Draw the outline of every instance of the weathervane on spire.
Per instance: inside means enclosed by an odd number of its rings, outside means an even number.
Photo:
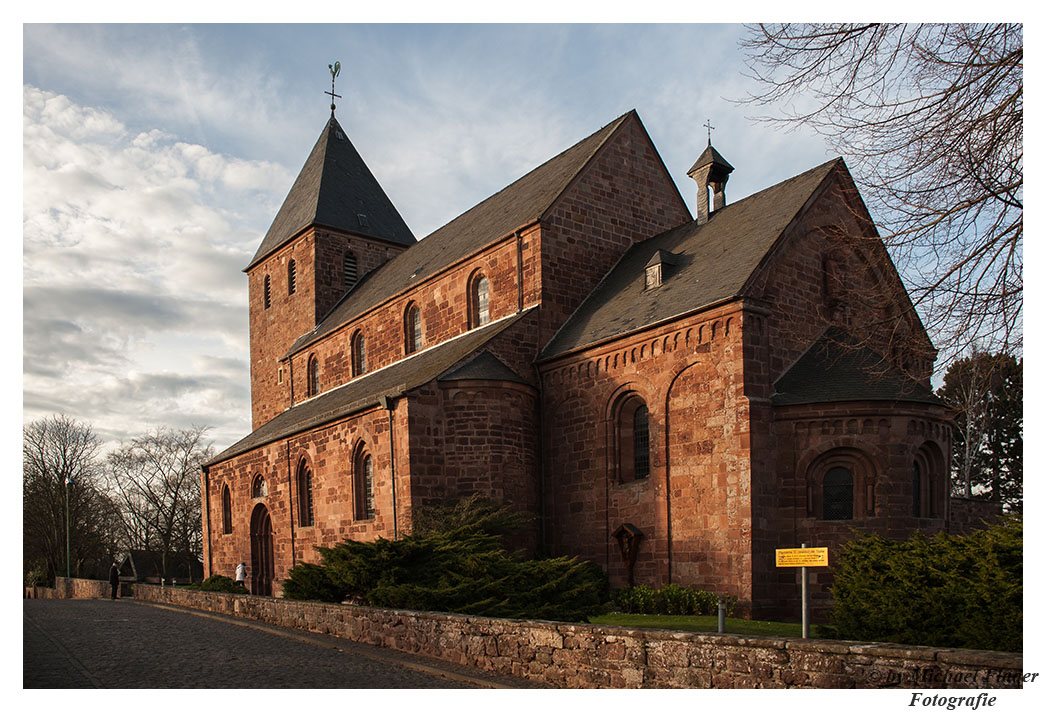
[[[340,61],[335,61],[333,65],[329,65],[329,69],[331,73],[332,83],[332,88],[330,92],[324,92],[332,97],[331,109],[332,117],[334,116],[334,112],[336,107],[334,101],[335,98],[341,98],[341,96],[334,93],[335,85],[335,79],[340,73]]]
[[[711,120],[707,119],[706,123],[702,125],[707,129],[707,142],[711,147],[711,130],[713,130],[717,127],[712,126],[710,121]]]

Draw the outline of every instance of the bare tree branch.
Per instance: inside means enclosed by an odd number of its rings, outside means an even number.
[[[751,26],[743,43],[752,77],[762,88],[745,100],[753,105],[775,107],[775,114],[759,118],[786,126],[810,126],[846,158],[882,236],[909,289],[914,307],[948,362],[975,347],[994,352],[1020,352],[1022,342],[1023,132],[1023,38],[1021,24],[784,24]]]

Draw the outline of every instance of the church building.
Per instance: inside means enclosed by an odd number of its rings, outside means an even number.
[[[857,530],[896,538],[978,519],[970,504],[948,497],[949,416],[929,387],[934,351],[842,159],[831,160],[734,203],[727,200],[726,184],[734,168],[709,143],[687,174],[697,182],[697,216],[692,216],[636,111],[627,112],[422,239],[417,240],[332,114],[248,266],[253,432],[215,457],[202,471],[205,573],[231,575],[238,562],[247,561],[252,592],[275,596],[293,564],[319,561],[316,546],[407,535],[419,507],[477,494],[535,515],[520,544],[532,552],[583,557],[605,568],[613,585],[678,583],[737,597],[741,615],[796,615],[796,570],[775,568],[775,548],[827,545],[831,554]],[[826,604],[827,573],[813,576],[815,604]]]

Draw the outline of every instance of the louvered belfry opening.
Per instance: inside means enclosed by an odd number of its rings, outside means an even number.
[[[346,251],[343,257],[343,287],[348,290],[356,284],[358,278],[357,265],[357,259],[355,255],[352,251]]]

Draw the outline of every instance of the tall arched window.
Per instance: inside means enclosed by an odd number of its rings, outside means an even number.
[[[264,278],[263,296],[264,306],[265,309],[269,309],[271,305],[271,277],[267,274]]]
[[[288,261],[288,294],[291,295],[296,292],[296,263],[293,258]]]
[[[916,452],[912,467],[912,513],[914,517],[932,518],[941,517],[944,510],[946,461],[941,450],[934,442],[928,441]]]
[[[470,301],[470,327],[477,327],[485,325],[490,321],[489,298],[489,283],[487,277],[481,274],[476,274],[471,283],[469,303]]]
[[[362,332],[357,332],[354,336],[351,342],[351,346],[352,366],[353,376],[358,376],[367,373],[366,343],[365,338]]]
[[[823,480],[823,520],[849,520],[853,518],[853,479],[851,471],[843,467],[832,467],[826,473]]]
[[[222,512],[223,534],[228,534],[232,533],[231,495],[228,485],[224,485],[222,493]]]
[[[420,310],[417,305],[411,304],[405,312],[405,322],[404,326],[405,338],[405,353],[408,354],[418,351],[422,348],[422,327]]]
[[[620,400],[616,415],[617,447],[616,461],[619,481],[624,482],[647,478],[650,474],[650,443],[649,412],[643,399],[638,394],[629,394]]]
[[[315,356],[311,356],[308,361],[307,374],[307,396],[315,396],[320,392],[319,369],[319,364],[318,360]]]
[[[373,458],[361,447],[357,452],[357,456],[354,460],[354,481],[356,520],[369,520],[375,517],[374,495]]]
[[[913,517],[923,517],[922,500],[923,481],[920,466],[918,462],[914,462],[912,468],[912,484],[913,490],[912,511]]]
[[[343,286],[347,289],[352,288],[356,283],[358,278],[357,267],[357,259],[353,251],[347,250],[343,257]]]
[[[648,411],[646,406],[640,406],[634,413],[633,417],[634,465],[634,477],[638,479],[647,477],[650,473],[649,444],[649,434]]]
[[[306,460],[304,459],[299,463],[297,482],[299,514],[299,526],[304,527],[308,527],[313,525],[313,503],[311,470]]]

